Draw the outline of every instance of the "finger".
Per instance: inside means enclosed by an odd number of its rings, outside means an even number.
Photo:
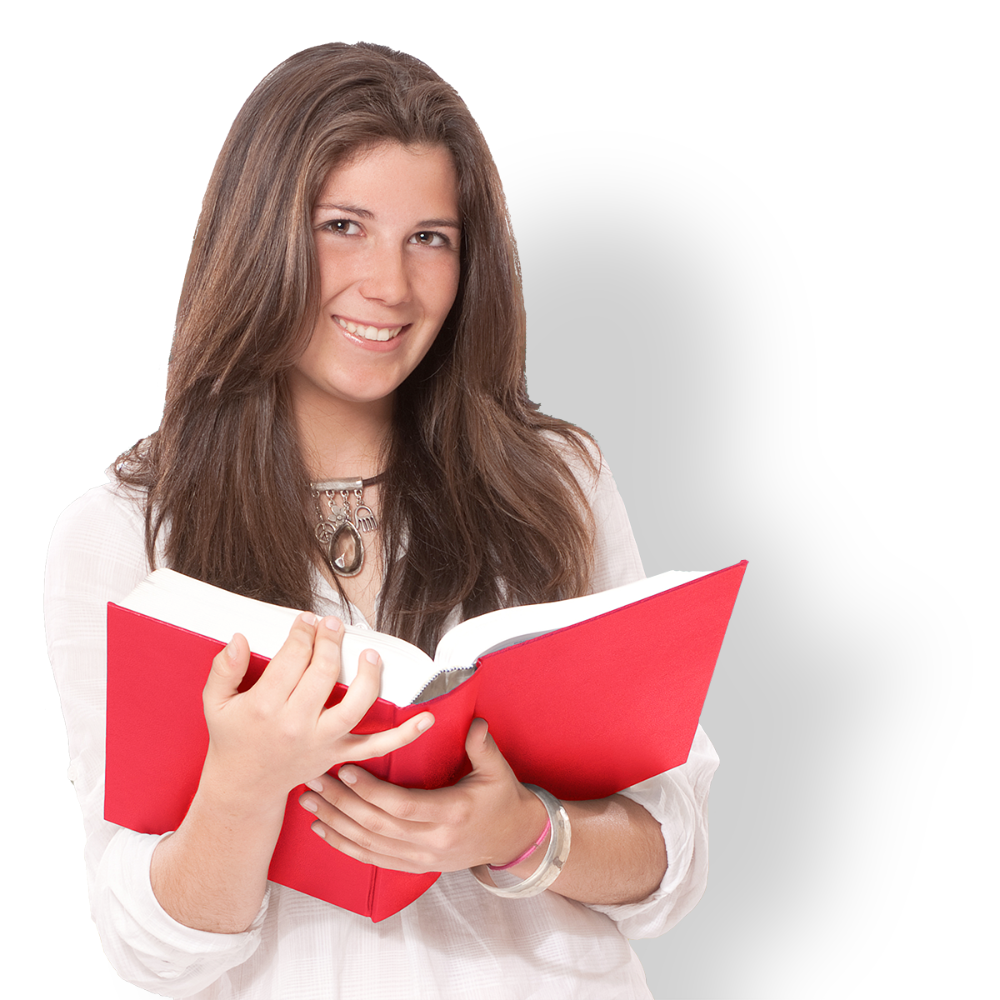
[[[381,659],[374,650],[369,649],[362,652],[359,658],[357,672],[340,703],[328,711],[336,713],[336,717],[346,730],[351,730],[360,722],[379,696],[381,685]]]
[[[382,868],[413,873],[422,873],[438,870],[433,867],[434,863],[430,858],[398,856],[392,853],[383,853],[361,845],[334,828],[317,819],[311,826],[312,831],[327,842],[333,848],[365,864],[372,864]],[[396,842],[392,846],[397,847],[402,856],[410,853],[406,844],[401,842]]]
[[[316,627],[311,659],[294,690],[292,698],[306,705],[314,705],[317,716],[322,709],[340,675],[341,669],[341,648],[345,629],[337,617],[324,617]]]
[[[298,683],[310,662],[312,655],[316,630],[317,617],[309,612],[304,612],[295,619],[284,642],[265,669],[260,679],[255,686],[262,695],[272,695],[286,700]]]
[[[410,743],[434,724],[434,717],[430,712],[424,712],[395,728],[367,735],[349,735],[344,744],[346,749],[339,759],[359,761],[382,756]],[[327,714],[336,711],[337,706],[333,709],[328,709]]]
[[[236,695],[238,687],[246,673],[249,664],[250,650],[246,639],[242,634],[236,633],[228,644],[215,657],[203,691],[203,703],[206,709],[212,707],[217,708]]]
[[[358,671],[340,703],[324,711],[318,725],[331,741],[339,742],[342,753],[337,760],[363,760],[384,755],[410,743],[433,724],[435,718],[427,711],[393,728],[372,734],[362,735],[351,734],[373,705],[379,694],[381,674],[381,661],[375,650],[365,650],[359,659]]]
[[[341,851],[366,863],[412,872],[437,870],[437,855],[425,845],[419,844],[419,825],[402,823],[363,802],[336,781],[327,778],[324,796],[306,793],[298,800],[305,810],[317,817],[312,826],[313,831]],[[347,813],[343,807],[348,804],[362,811],[359,819]]]
[[[334,781],[327,783],[324,796],[329,802],[366,826],[374,810],[404,823],[419,823],[438,822],[442,819],[440,807],[440,796],[435,794],[436,790],[410,789],[377,778],[364,769],[348,764],[341,767]],[[397,835],[403,836],[402,827],[396,827]]]

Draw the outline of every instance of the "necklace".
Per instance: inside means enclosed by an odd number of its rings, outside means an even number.
[[[364,565],[365,550],[361,532],[368,533],[377,530],[378,522],[374,512],[364,501],[364,489],[380,482],[384,474],[367,479],[354,479],[334,480],[310,484],[318,518],[316,535],[322,546],[326,560],[332,572],[341,577],[349,578],[357,575]],[[324,514],[323,504],[325,498],[328,514]],[[352,495],[354,500],[353,511],[351,505]]]

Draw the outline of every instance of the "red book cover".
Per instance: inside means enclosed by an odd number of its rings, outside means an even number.
[[[600,798],[685,762],[745,568],[745,561],[589,619],[479,657],[476,673],[453,691],[421,704],[401,708],[379,698],[355,732],[371,732],[389,728],[427,709],[435,715],[435,725],[411,744],[360,765],[378,777],[409,787],[435,788],[454,783],[470,769],[463,745],[471,720],[481,716],[520,781],[542,786],[563,800]],[[200,698],[213,659],[224,643],[111,603],[108,607],[108,669],[105,819],[143,833],[163,833],[179,826],[195,793],[209,741]],[[434,873],[416,875],[367,866],[334,850],[310,831],[311,818],[297,805],[303,785],[290,792],[284,824],[268,871],[271,880],[381,921],[420,896],[439,876]],[[243,687],[256,682],[268,660],[254,653]],[[337,683],[327,704],[337,704],[347,688]]]

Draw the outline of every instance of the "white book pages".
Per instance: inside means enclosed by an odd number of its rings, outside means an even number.
[[[348,685],[356,676],[359,657],[365,649],[375,648],[383,659],[381,697],[401,706],[441,694],[466,677],[479,655],[582,621],[706,575],[702,572],[671,571],[608,591],[564,601],[503,609],[464,621],[440,639],[433,662],[422,650],[400,639],[360,626],[346,625],[340,680]],[[271,658],[282,645],[295,618],[300,612],[237,595],[167,569],[156,569],[121,602],[121,606],[194,632],[225,642],[236,632],[244,634],[253,652]],[[432,681],[438,673],[462,670],[453,676]]]

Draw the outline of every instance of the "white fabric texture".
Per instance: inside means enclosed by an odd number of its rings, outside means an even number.
[[[659,889],[639,904],[588,907],[550,891],[522,900],[504,900],[487,893],[467,871],[444,874],[426,894],[399,913],[379,923],[271,882],[254,925],[241,934],[217,934],[191,929],[173,920],[159,905],[150,887],[149,864],[159,838],[119,828],[103,820],[106,602],[123,598],[147,573],[141,504],[120,487],[109,482],[85,494],[62,514],[51,540],[45,580],[45,618],[49,652],[68,731],[71,778],[83,812],[86,837],[85,853],[92,913],[109,959],[122,977],[152,992],[175,998],[263,1000],[412,1000],[446,998],[489,1000],[650,998],[641,966],[626,939],[663,934],[693,907],[703,893],[707,876],[707,795],[718,758],[700,726],[688,763],[622,792],[648,810],[662,826],[669,866]],[[578,463],[595,518],[597,547],[594,592],[620,585],[644,575],[626,512],[606,464],[596,478]],[[334,590],[317,574],[325,605],[316,611],[344,614]]]

